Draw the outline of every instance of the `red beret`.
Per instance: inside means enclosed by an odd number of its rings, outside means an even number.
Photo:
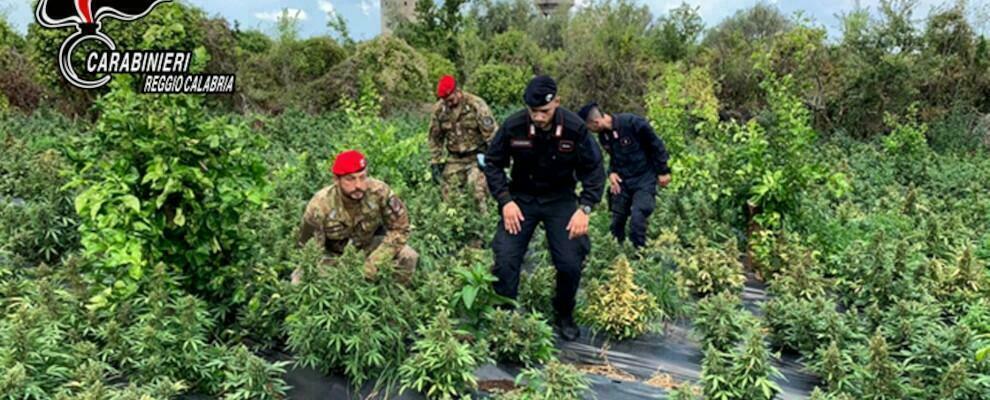
[[[453,93],[456,88],[456,81],[454,77],[450,75],[445,75],[440,78],[438,84],[436,93],[438,98],[444,98],[448,96]]]
[[[333,164],[332,169],[333,174],[337,176],[343,176],[364,170],[367,165],[366,157],[361,153],[355,150],[347,150],[339,154],[336,158]]]

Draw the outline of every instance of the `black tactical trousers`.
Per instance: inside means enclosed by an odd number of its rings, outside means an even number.
[[[629,227],[629,239],[636,248],[645,246],[648,221],[655,208],[656,183],[654,177],[650,174],[625,180],[620,185],[621,191],[617,194],[609,194],[610,206],[612,217],[610,228],[613,235],[621,244],[626,238],[626,224],[631,218],[631,223]]]
[[[575,305],[575,297],[579,286],[584,259],[590,250],[590,240],[587,235],[572,240],[568,238],[567,226],[577,207],[576,199],[572,196],[548,201],[542,201],[535,199],[515,199],[516,203],[520,208],[525,219],[521,224],[521,231],[514,236],[504,229],[504,221],[500,221],[492,243],[495,259],[493,272],[498,281],[494,283],[494,289],[500,295],[515,299],[518,294],[519,277],[524,257],[533,234],[538,225],[542,223],[546,233],[547,243],[557,274],[556,296],[554,300],[554,308],[559,318],[571,318]]]

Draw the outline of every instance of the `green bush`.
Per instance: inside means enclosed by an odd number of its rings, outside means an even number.
[[[746,279],[739,261],[739,254],[735,238],[730,238],[724,243],[716,247],[710,245],[708,239],[699,235],[695,240],[692,248],[684,249],[674,256],[677,264],[676,276],[678,288],[682,292],[682,296],[716,294],[727,291],[732,292],[739,292],[742,288]]]
[[[493,355],[497,360],[527,365],[542,364],[551,360],[556,352],[553,340],[553,331],[541,313],[522,313],[497,309],[488,312],[485,317],[488,328],[484,337],[491,347]]]
[[[327,74],[310,84],[314,87],[313,93],[319,96],[314,100],[320,104],[335,105],[340,101],[345,99],[358,100],[366,77],[370,78],[375,92],[382,96],[381,111],[387,115],[401,110],[414,109],[433,99],[435,83],[429,81],[429,68],[426,58],[400,38],[390,35],[384,35],[358,45],[351,55],[330,69]]]
[[[359,385],[372,379],[394,380],[399,366],[407,355],[406,341],[413,336],[412,318],[418,308],[413,297],[403,289],[395,286],[390,269],[381,270],[378,282],[367,282],[362,274],[363,256],[350,247],[330,265],[302,264],[304,278],[301,284],[293,288],[287,299],[288,308],[292,312],[285,318],[286,346],[295,354],[299,364],[326,372],[341,371],[352,382]],[[318,254],[314,244],[309,243],[311,254]]]
[[[457,331],[447,309],[436,310],[435,316],[428,325],[421,325],[417,330],[419,337],[412,346],[412,353],[398,369],[402,390],[413,389],[425,394],[429,399],[454,399],[464,395],[477,386],[474,370],[480,364],[481,358],[471,344],[465,342],[463,338],[467,336],[467,331]]]
[[[254,241],[241,224],[242,217],[259,209],[267,195],[266,168],[259,158],[266,141],[242,124],[225,117],[206,117],[200,98],[192,96],[146,97],[132,92],[123,76],[111,83],[115,90],[100,100],[101,117],[97,125],[97,133],[83,139],[83,149],[78,155],[77,173],[71,185],[80,189],[74,206],[80,218],[81,240],[85,256],[92,260],[90,276],[102,292],[91,301],[103,306],[111,293],[127,296],[137,290],[136,283],[150,265],[164,262],[188,279],[185,284],[191,292],[224,304],[235,291],[246,255],[239,252]]]
[[[721,352],[728,352],[740,341],[752,322],[752,317],[742,308],[741,301],[737,295],[727,291],[723,291],[715,295],[706,297],[698,302],[693,321],[694,328],[700,334],[702,347],[707,348],[711,347]]]
[[[543,400],[566,399],[579,399],[589,392],[590,383],[586,377],[573,366],[557,361],[552,361],[542,368],[529,368],[522,371],[516,378],[516,385],[521,386],[521,388],[496,397],[500,400]]]
[[[618,340],[631,339],[656,329],[655,324],[665,317],[652,295],[646,292],[634,282],[634,272],[625,256],[619,256],[607,273],[607,280],[601,282],[589,280],[584,289],[584,300],[577,312],[578,320],[598,332],[602,332]]]
[[[472,92],[485,99],[487,103],[493,107],[498,108],[521,106],[523,93],[526,85],[533,75],[527,68],[508,64],[496,63],[488,63],[477,68],[472,74],[467,86]]]

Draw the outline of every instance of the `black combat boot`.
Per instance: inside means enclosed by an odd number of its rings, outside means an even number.
[[[574,321],[573,316],[569,316],[562,318],[558,317],[555,324],[560,337],[566,341],[574,341],[580,337],[580,330]]]

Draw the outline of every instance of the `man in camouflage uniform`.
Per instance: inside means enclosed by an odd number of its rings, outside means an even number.
[[[302,221],[298,242],[302,247],[311,237],[323,245],[326,254],[323,262],[332,263],[333,258],[341,254],[349,242],[369,255],[363,267],[366,278],[373,279],[377,276],[379,264],[392,261],[396,263],[400,280],[408,284],[418,261],[418,253],[406,244],[410,234],[410,226],[408,214],[404,204],[392,191],[388,185],[367,175],[367,161],[361,153],[350,149],[338,155],[333,165],[334,184],[318,191],[308,203]],[[300,268],[293,272],[292,281],[295,285],[302,279]]]
[[[486,212],[487,185],[479,164],[483,162],[484,151],[498,128],[489,108],[483,99],[460,90],[452,76],[446,75],[439,80],[437,87],[437,96],[440,100],[436,103],[432,115],[429,136],[432,172],[434,180],[442,180],[442,191],[445,201],[449,198],[449,192],[466,183],[476,200],[481,211]]]

